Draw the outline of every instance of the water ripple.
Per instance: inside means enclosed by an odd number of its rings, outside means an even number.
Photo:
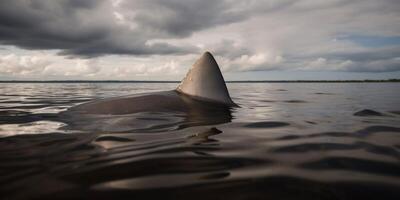
[[[105,199],[126,198],[150,199],[154,198],[171,199],[359,199],[398,199],[400,186],[400,118],[398,114],[400,94],[395,92],[399,86],[395,84],[372,84],[365,88],[359,84],[277,84],[245,83],[228,85],[234,100],[242,107],[211,113],[194,113],[189,117],[181,113],[165,113],[159,112],[112,116],[82,116],[78,119],[69,119],[61,113],[70,107],[95,98],[172,89],[174,84],[83,84],[32,84],[0,85],[0,194],[8,199],[54,199],[55,195],[59,199]]]

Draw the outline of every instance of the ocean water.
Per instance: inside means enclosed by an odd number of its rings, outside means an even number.
[[[175,199],[400,199],[400,83],[231,83],[227,85],[233,99],[239,106],[220,111],[202,110],[187,114],[177,112],[171,113],[153,112],[112,116],[108,115],[68,118],[62,113],[72,106],[100,98],[175,89],[177,83],[0,83],[0,199]]]

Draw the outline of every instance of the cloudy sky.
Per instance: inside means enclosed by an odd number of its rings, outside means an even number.
[[[278,80],[305,79],[373,79],[400,78],[400,5],[399,0],[213,0],[35,0],[0,0],[0,80],[18,79],[41,80],[93,79],[100,80],[180,80],[187,70],[204,51],[212,52],[223,71],[226,80]]]

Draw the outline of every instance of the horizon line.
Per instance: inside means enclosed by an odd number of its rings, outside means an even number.
[[[95,83],[99,83],[103,82],[108,83],[179,83],[182,81],[168,80],[81,80],[76,80],[0,80],[0,83],[91,83],[91,82]],[[310,82],[400,82],[400,79],[358,79],[336,80],[232,80],[224,81],[227,83],[294,83],[305,82],[303,83]]]

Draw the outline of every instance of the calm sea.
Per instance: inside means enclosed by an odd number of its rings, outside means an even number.
[[[75,120],[65,119],[61,113],[70,107],[99,98],[174,89],[177,83],[0,83],[0,199],[149,199],[153,198],[168,199],[400,199],[400,83],[229,83],[228,87],[232,98],[239,106],[222,113],[144,113],[114,116],[104,115]]]

